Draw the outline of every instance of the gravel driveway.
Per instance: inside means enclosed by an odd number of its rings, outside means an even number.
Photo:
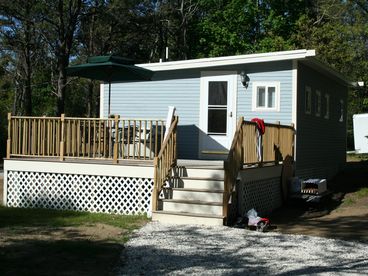
[[[204,275],[268,275],[272,274],[283,275],[365,275],[368,271],[368,244],[297,235],[287,235],[276,233],[258,233],[254,231],[224,227],[209,227],[165,225],[154,222],[148,224],[136,232],[132,239],[127,243],[122,255],[122,263],[119,269],[120,275],[160,275],[164,274],[177,275],[197,274]]]

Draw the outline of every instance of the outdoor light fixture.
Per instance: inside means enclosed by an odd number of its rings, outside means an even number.
[[[250,79],[249,76],[244,72],[246,71],[241,71],[240,74],[240,79],[243,86],[243,87],[248,88],[249,83]]]

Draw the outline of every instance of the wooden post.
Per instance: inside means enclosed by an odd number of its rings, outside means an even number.
[[[278,155],[275,151],[274,157],[275,155],[275,165],[278,165],[279,163],[279,161],[284,161],[282,160],[278,160],[280,155],[282,155],[281,151],[280,140],[280,121],[276,121],[277,129],[277,144],[276,149],[280,150]]]
[[[7,149],[6,158],[9,159],[11,154],[11,113],[8,113],[8,134],[7,145]]]
[[[229,163],[228,160],[224,160],[224,184],[223,203],[223,217],[227,220],[228,219],[228,215],[229,193],[228,193],[230,182],[229,184],[230,180],[229,179],[231,174],[230,173]],[[227,221],[225,223],[226,226],[227,222]]]
[[[119,127],[118,129],[119,121],[119,117],[116,113],[114,117],[115,129],[115,135],[113,151],[113,163],[116,164],[117,164],[118,155],[118,151],[119,135]]]
[[[154,157],[154,183],[152,195],[152,212],[157,211],[158,205],[158,187],[159,183],[158,182],[158,157]]]
[[[291,124],[292,130],[292,153],[293,161],[295,161],[295,150],[296,152],[295,143],[295,138],[296,132],[294,123]]]
[[[63,161],[64,159],[64,136],[65,126],[64,122],[65,118],[65,114],[61,114],[61,126],[60,143],[60,150],[59,157],[60,161]]]

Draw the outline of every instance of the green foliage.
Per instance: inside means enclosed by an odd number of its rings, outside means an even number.
[[[181,0],[174,1],[162,0],[131,0],[125,1],[111,0],[81,1],[80,13],[75,19],[75,31],[69,34],[65,22],[73,23],[71,12],[79,0],[60,0],[56,1],[36,0],[27,1],[28,5],[24,5],[24,1],[16,0],[0,2],[0,50],[1,64],[7,64],[0,77],[0,86],[8,92],[1,94],[1,107],[0,131],[4,133],[5,115],[14,105],[16,114],[25,114],[28,105],[27,96],[31,91],[32,115],[55,115],[57,104],[61,96],[58,81],[63,67],[70,62],[75,63],[85,62],[88,56],[112,53],[134,59],[138,62],[157,62],[160,58],[165,60],[165,47],[169,48],[169,60],[174,60],[287,50],[301,48],[316,49],[319,58],[352,80],[368,82],[368,2],[360,0],[320,0],[316,1],[294,0]],[[99,83],[81,79],[68,80],[64,97],[65,113],[71,116],[98,116],[99,92]],[[352,148],[352,114],[357,113],[368,112],[368,91],[366,86],[358,89],[350,89],[348,108],[348,145]],[[63,23],[59,21],[60,14],[65,14]],[[57,10],[62,3],[62,11]],[[4,138],[0,138],[0,143],[4,143]]]
[[[7,112],[11,112],[13,99],[12,87],[12,83],[8,76],[6,75],[6,71],[7,61],[5,57],[2,58],[0,62],[0,119],[0,159],[6,156],[6,151],[7,129]]]

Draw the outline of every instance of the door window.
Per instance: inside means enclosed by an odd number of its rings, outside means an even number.
[[[227,88],[227,81],[209,81],[208,84],[208,119],[207,128],[208,126],[207,132],[208,134],[221,135],[226,134],[227,130],[227,97],[228,93]]]

